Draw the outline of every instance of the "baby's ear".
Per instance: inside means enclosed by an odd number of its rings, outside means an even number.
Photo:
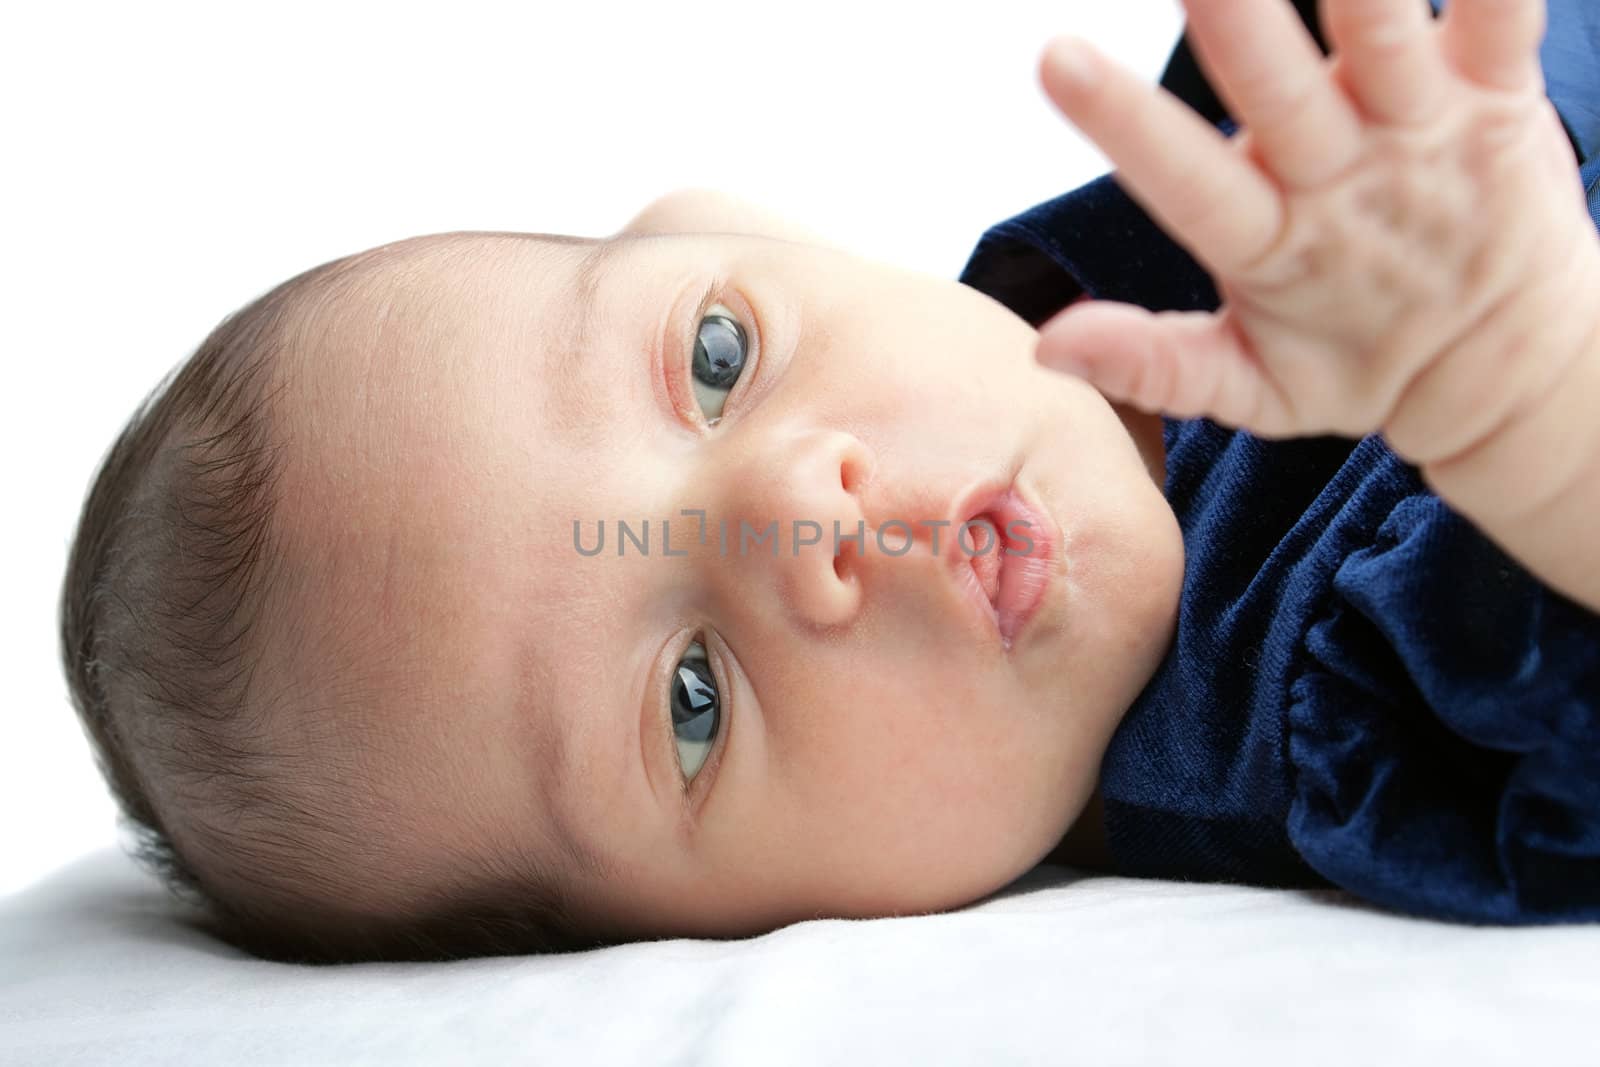
[[[718,233],[750,234],[807,244],[838,248],[836,243],[732,194],[705,188],[685,188],[670,192],[654,200],[630,220],[622,230],[621,234]]]

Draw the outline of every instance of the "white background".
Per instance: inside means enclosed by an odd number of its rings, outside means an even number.
[[[824,238],[870,258],[954,278],[984,227],[1106,172],[1106,158],[1054,110],[1037,83],[1038,56],[1052,35],[1075,32],[1154,83],[1183,26],[1179,0],[1009,0],[963,5],[855,2],[533,3],[496,4],[54,3],[9,6],[0,26],[0,220],[0,345],[11,410],[3,422],[6,493],[3,711],[0,715],[0,895],[24,886],[82,852],[116,840],[114,810],[69,703],[59,657],[57,604],[68,545],[94,469],[140,399],[226,315],[294,273],[341,255],[416,234],[469,228],[609,235],[654,197],[684,185],[722,188],[788,215]]]

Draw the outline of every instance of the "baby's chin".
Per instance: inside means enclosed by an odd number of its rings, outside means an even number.
[[[1086,708],[1089,721],[1106,727],[1105,739],[1159,666],[1176,624],[1185,560],[1182,529],[1165,495],[1163,424],[1159,416],[1117,406],[1080,379],[1069,387],[1071,401],[1046,412],[1017,478],[1031,488],[1062,533],[1060,587],[1033,625],[1045,624],[1050,633],[1036,655],[1051,664],[1073,664],[1073,706]]]

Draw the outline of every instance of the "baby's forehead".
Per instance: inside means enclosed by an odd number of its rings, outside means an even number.
[[[581,280],[599,257],[584,258],[596,245],[479,240],[444,244],[370,265],[371,276],[352,284],[339,308],[309,334],[283,410],[294,470],[288,475],[289,519],[317,544],[347,536],[345,529],[383,531],[385,525],[431,523],[435,533],[461,509],[514,526],[518,517],[503,513],[513,500],[528,508],[573,499],[564,493],[594,450],[619,432],[607,416],[643,408],[651,399],[648,373],[620,377],[607,365],[574,366],[570,354],[584,349],[572,320],[585,303]]]
[[[578,263],[602,239],[493,231],[461,231],[410,238],[356,253],[337,275],[323,304],[333,316],[359,324],[371,324],[376,313],[380,322],[399,312],[424,322],[428,316],[458,315],[479,309],[476,296],[510,288],[536,293],[543,299],[566,301],[572,296],[565,283]]]
[[[422,241],[374,256],[338,283],[342,290],[304,331],[283,411],[292,469],[286,474],[284,519],[307,544],[328,546],[354,538],[354,531],[402,533],[423,522],[438,536],[452,512],[474,508],[481,519],[510,520],[491,497],[498,492],[526,502],[532,473],[520,467],[544,456],[555,431],[542,432],[545,392],[564,405],[564,392],[547,388],[537,331],[564,317],[575,300],[570,280],[591,245],[477,236],[466,239]]]
[[[572,298],[561,283],[579,249],[562,243],[516,239],[518,235],[450,234],[414,238],[370,249],[337,263],[322,282],[309,291],[299,307],[279,364],[279,375],[318,398],[363,397],[386,382],[423,378],[435,371],[457,367],[491,334],[507,332],[509,316],[520,312],[525,320],[537,308],[538,320],[561,314]]]

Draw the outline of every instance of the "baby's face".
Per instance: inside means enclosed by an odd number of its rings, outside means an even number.
[[[960,906],[1006,885],[1051,851],[1088,800],[1109,737],[1171,640],[1183,564],[1180,529],[1120,416],[1092,387],[1034,363],[1035,330],[1000,304],[954,281],[877,264],[832,249],[743,234],[622,235],[602,240],[487,235],[465,250],[411,256],[339,311],[338,320],[292,367],[292,473],[286,477],[286,537],[325,590],[299,637],[350,669],[324,682],[325,705],[358,676],[377,691],[350,751],[380,782],[351,820],[365,819],[370,907],[398,907],[408,889],[492,864],[515,871],[542,859],[571,890],[584,917],[615,934],[739,935],[810,917],[909,913]],[[1043,509],[1054,577],[1038,612],[1008,650],[930,537],[964,499],[1010,484]],[[693,362],[696,337],[723,366],[724,385]],[[740,549],[741,521],[755,534],[776,520],[780,539]],[[650,539],[618,555],[618,519]],[[818,523],[821,542],[796,547],[794,522]],[[867,538],[833,548],[832,525]],[[598,857],[604,872],[568,859],[576,849]]]

